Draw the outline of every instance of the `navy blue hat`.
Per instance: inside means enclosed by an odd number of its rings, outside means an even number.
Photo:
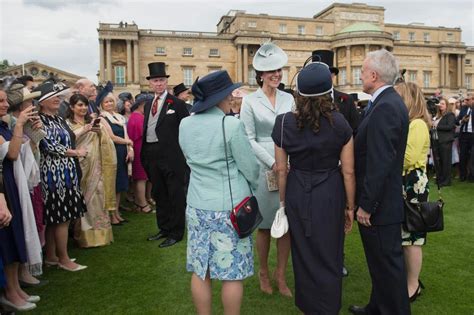
[[[331,92],[333,87],[331,73],[327,64],[320,62],[313,62],[304,67],[299,73],[296,80],[296,89],[299,95],[310,97],[315,96],[320,96]]]
[[[135,99],[135,103],[133,104],[131,108],[131,112],[135,111],[142,103],[150,102],[153,100],[154,96],[155,95],[147,93],[144,93],[137,95]]]
[[[98,94],[96,98],[95,103],[97,107],[100,107],[102,102],[107,95],[113,91],[113,86],[111,82],[112,81],[108,81],[106,85]]]
[[[124,101],[129,100],[130,102],[133,98],[132,94],[129,92],[123,92],[119,94],[118,97],[120,100]]]
[[[217,105],[221,101],[230,94],[231,94],[233,90],[241,86],[241,83],[233,83],[228,73],[224,70],[220,70],[211,73],[201,78],[196,80],[191,89],[194,96],[195,102],[190,112],[197,113],[202,112]]]

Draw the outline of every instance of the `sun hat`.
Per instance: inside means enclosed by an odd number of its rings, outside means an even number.
[[[18,83],[11,85],[10,87],[6,92],[9,105],[12,107],[20,105],[23,101],[31,100],[40,96],[41,92],[40,91],[32,92],[22,84]]]

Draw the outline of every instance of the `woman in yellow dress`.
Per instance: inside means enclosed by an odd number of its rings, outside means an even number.
[[[101,122],[102,118],[98,118],[93,121],[88,113],[88,101],[86,97],[80,94],[75,94],[70,99],[70,107],[68,111],[68,122],[76,136],[76,145],[87,149],[88,153],[80,162],[82,174],[81,185],[88,210],[78,223],[76,223],[74,236],[80,247],[96,247],[108,245],[113,241],[112,229],[108,211],[115,211],[115,186],[116,156],[113,142]]]

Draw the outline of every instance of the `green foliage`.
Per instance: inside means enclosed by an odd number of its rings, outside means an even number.
[[[115,241],[113,245],[101,248],[87,249],[72,248],[70,254],[81,264],[89,265],[88,269],[75,273],[46,267],[43,278],[49,280],[49,284],[40,288],[27,290],[32,294],[38,294],[42,297],[34,313],[43,314],[195,314],[190,291],[190,274],[186,272],[186,241],[165,249],[158,248],[159,242],[147,242],[146,237],[156,232],[155,216],[131,213],[126,215],[130,223],[114,228]],[[412,306],[412,314],[474,314],[474,308],[474,209],[472,196],[474,184],[455,182],[453,186],[443,189],[443,196],[446,202],[445,217],[445,231],[428,235],[428,241],[424,248],[423,267],[421,278],[427,288]],[[345,253],[345,262],[350,274],[343,281],[343,305],[340,314],[348,314],[347,308],[351,304],[363,305],[368,299],[370,292],[370,281],[358,231],[355,227],[346,240]],[[241,314],[300,314],[292,299],[285,298],[276,293],[271,296],[259,292],[257,276],[253,276],[244,282],[244,297]],[[220,284],[216,281],[213,288],[213,314],[224,314],[220,299]],[[291,260],[286,274],[290,288],[294,288]],[[275,266],[275,246],[272,246],[270,263],[272,271]],[[431,197],[436,198],[433,184]],[[255,272],[259,272],[257,258]]]

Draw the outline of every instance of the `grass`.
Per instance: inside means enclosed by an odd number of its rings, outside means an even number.
[[[43,279],[49,280],[49,284],[40,288],[27,290],[31,294],[39,294],[41,299],[34,313],[43,314],[195,314],[189,287],[191,275],[185,270],[186,246],[185,240],[172,247],[163,249],[158,248],[159,242],[147,242],[146,237],[156,232],[155,216],[131,213],[125,215],[131,223],[114,228],[115,241],[113,245],[101,248],[85,249],[71,248],[71,257],[76,257],[79,263],[90,266],[84,271],[73,273],[46,267]],[[412,305],[412,314],[474,314],[474,184],[455,182],[453,186],[443,189],[443,196],[446,202],[445,211],[445,231],[429,234],[427,244],[424,248],[424,259],[421,277],[426,287],[419,299]],[[350,274],[343,281],[343,302],[341,314],[348,314],[347,308],[351,304],[362,304],[368,301],[370,290],[370,280],[358,232],[356,227],[346,239],[345,250],[345,262]],[[241,314],[300,314],[293,301],[276,294],[269,296],[259,292],[257,276],[253,276],[244,282],[244,297]],[[213,314],[223,314],[220,300],[220,284],[216,281],[213,292]],[[294,288],[291,262],[287,274],[290,288]],[[272,245],[271,255],[271,266],[275,267],[275,249]],[[436,194],[433,189],[431,197],[435,198]],[[259,270],[257,258],[255,270]]]

